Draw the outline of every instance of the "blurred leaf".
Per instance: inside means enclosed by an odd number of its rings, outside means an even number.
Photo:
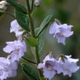
[[[29,20],[26,14],[23,13],[15,9],[15,13],[14,11],[15,15],[15,17],[16,17],[18,22],[20,26],[28,32],[29,32]]]
[[[37,39],[36,39],[32,37],[28,37],[24,40],[26,40],[26,42],[29,46],[33,46],[33,47],[37,45]]]
[[[32,69],[34,68],[29,65],[24,63],[22,63],[22,69],[25,74],[29,80],[39,80],[38,73],[37,74],[36,70]]]
[[[8,3],[16,9],[22,12],[23,13],[27,14],[27,10],[23,5],[18,2],[17,2],[14,0],[6,0]]]
[[[68,11],[61,9],[54,9],[53,14],[54,18],[55,18],[59,19],[62,23],[66,23],[69,19],[71,15],[72,14]]]
[[[48,25],[51,21],[53,17],[51,14],[49,15],[44,19],[39,28],[37,28],[37,32],[35,28],[35,32],[36,36],[38,36],[43,32],[45,28],[47,28]]]

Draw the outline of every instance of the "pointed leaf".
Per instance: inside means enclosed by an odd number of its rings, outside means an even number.
[[[44,50],[44,42],[45,44],[44,36],[42,35],[39,36],[38,45],[38,52],[40,56],[41,56]]]
[[[53,17],[52,15],[48,15],[43,21],[40,26],[37,30],[37,32],[35,29],[35,33],[37,37],[41,34],[44,29],[47,28],[48,25],[51,21]]]
[[[15,9],[15,16],[19,24],[22,28],[28,32],[29,32],[29,20],[26,14],[23,13]]]
[[[32,37],[28,37],[24,40],[26,40],[26,42],[28,45],[33,47],[37,45],[37,42],[38,40]]]
[[[18,2],[17,2],[14,0],[6,0],[8,3],[16,9],[26,14],[27,14],[27,10],[23,5]]]
[[[29,80],[39,80],[39,77],[37,72],[35,72],[37,71],[33,69],[30,65],[23,63],[22,64],[22,69],[25,74]]]
[[[38,52],[40,56],[41,56],[44,50],[44,46],[45,40],[44,41],[44,37],[43,33],[44,35],[43,31],[42,34],[38,36]],[[35,31],[36,34],[37,32],[39,29],[40,28],[36,28]],[[32,53],[34,53],[34,48],[31,48]]]

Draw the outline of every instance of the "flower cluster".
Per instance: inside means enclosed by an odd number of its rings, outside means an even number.
[[[17,40],[11,41],[6,42],[7,45],[3,48],[3,50],[4,52],[9,54],[7,58],[3,57],[0,57],[0,79],[3,80],[9,78],[7,77],[12,77],[16,76],[17,72],[16,71],[18,66],[17,62],[18,64],[18,62],[24,55],[27,50],[27,47],[25,42],[23,38],[24,37],[23,33],[24,33],[23,29],[20,27],[17,21],[18,20],[13,20],[11,23],[10,32],[14,32],[16,37],[17,37]]]
[[[42,22],[40,26],[41,27],[36,28],[34,25],[31,13],[32,13],[35,8],[36,7],[40,6],[41,0],[26,0],[26,4],[27,8],[23,5],[22,4],[17,2],[14,0],[4,0],[0,1],[0,12],[4,13],[6,11],[7,7],[7,5],[12,5],[15,10],[15,15],[10,14],[12,13],[6,13],[18,19],[16,21],[16,19],[11,22],[10,26],[10,33],[14,32],[17,39],[13,41],[8,41],[7,40],[6,45],[3,49],[4,52],[8,54],[8,56],[6,57],[0,57],[0,80],[2,80],[6,79],[10,77],[15,77],[17,75],[18,61],[20,61],[21,58],[23,58],[27,61],[29,62],[37,65],[37,69],[43,69],[43,72],[44,78],[43,78],[43,77],[40,71],[38,71],[38,75],[34,76],[35,72],[34,69],[26,64],[26,66],[22,64],[22,68],[23,70],[30,80],[40,80],[45,78],[50,80],[57,74],[61,74],[61,72],[64,76],[66,75],[70,77],[71,77],[73,72],[74,74],[78,69],[79,71],[79,66],[77,66],[77,61],[78,63],[79,59],[75,59],[71,58],[71,55],[67,56],[68,55],[60,55],[57,60],[56,58],[55,60],[54,56],[53,58],[51,53],[48,54],[40,64],[40,55],[42,54],[38,54],[42,52],[43,45],[43,42],[41,43],[42,40],[38,40],[43,36],[40,34],[44,33],[45,30],[48,25],[53,19],[52,20],[53,16],[52,15],[48,15]],[[69,36],[73,35],[73,31],[71,31],[72,25],[62,24],[57,20],[55,20],[54,23],[52,23],[49,29],[49,34],[53,36],[53,37],[57,39],[58,43],[62,43],[64,46],[66,43],[66,38],[71,37]],[[29,58],[29,60],[23,57],[27,51],[27,44],[26,44],[27,42],[30,48],[32,53],[34,53],[35,61],[31,61]],[[28,33],[28,38],[27,36]],[[19,25],[18,23],[19,21]],[[24,41],[26,40],[26,42]],[[29,63],[28,65],[30,65]],[[24,39],[25,37],[25,40]]]
[[[61,43],[65,45],[65,39],[73,34],[73,31],[71,31],[71,28],[74,26],[70,25],[57,23],[56,21],[52,24],[51,25],[49,30],[49,34],[53,35],[53,37],[55,37],[58,41],[58,43]]]
[[[76,63],[80,60],[71,58],[71,55],[67,56],[65,55],[61,55],[58,60],[57,60],[50,55],[52,54],[48,54],[44,59],[43,62],[39,63],[38,65],[38,69],[42,69],[41,68],[43,69],[43,73],[44,77],[50,80],[54,77],[55,74],[58,74],[63,73],[64,76],[67,75],[70,77],[72,76],[72,73],[77,72],[75,71],[79,70],[79,65],[78,67]]]

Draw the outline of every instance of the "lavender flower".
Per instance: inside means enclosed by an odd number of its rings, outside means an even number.
[[[14,41],[6,42],[7,46],[3,48],[3,51],[7,53],[11,54],[11,59],[13,63],[15,60],[19,61],[19,60],[23,55],[24,57],[24,54],[27,50],[26,46],[27,48],[25,41],[22,41],[16,40]]]
[[[10,61],[10,66],[9,70],[10,68],[9,77],[15,77],[17,74],[17,70],[18,66],[17,62],[13,61],[15,62],[11,62],[11,58]]]
[[[53,22],[55,23],[51,24],[49,31],[49,34],[52,34],[54,38],[55,37],[58,41],[58,43],[61,43],[65,45],[65,39],[73,34],[73,30],[72,32],[71,29],[73,26],[72,25],[62,24],[58,24],[57,22]]]
[[[56,66],[57,73],[60,74],[58,73],[63,73],[64,76],[67,75],[70,77],[72,76],[72,73],[77,72],[75,71],[79,70],[79,66],[77,66],[77,61],[78,63],[79,59],[74,59],[70,57],[72,56],[66,56],[63,58],[60,57],[58,61],[58,64],[60,65]]]
[[[9,78],[7,77],[12,77],[16,76],[17,72],[16,74],[17,64],[16,62],[12,63],[11,64],[10,60],[3,57],[0,57],[0,79],[3,80]],[[14,65],[14,66],[13,67],[13,65]]]
[[[18,38],[21,37],[24,32],[23,30],[18,23],[17,20],[13,20],[11,23],[10,32],[14,32],[16,37]]]
[[[52,58],[50,54],[48,55],[47,55],[43,61],[43,62],[38,64],[38,69],[44,68],[43,69],[43,73],[44,77],[50,80],[53,78],[56,73],[55,68],[56,64],[56,60],[53,58]]]

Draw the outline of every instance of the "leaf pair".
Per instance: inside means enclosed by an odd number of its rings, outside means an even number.
[[[44,32],[48,25],[52,20],[53,16],[52,15],[48,15],[43,21],[40,26],[41,27],[36,28],[35,30],[35,34],[37,38],[33,38],[33,37],[26,38],[26,41],[29,46],[31,46],[31,50],[33,54],[35,54],[34,47],[37,46],[38,46],[38,52],[40,56],[43,52],[44,48],[44,43],[45,43],[43,34],[42,33]]]

